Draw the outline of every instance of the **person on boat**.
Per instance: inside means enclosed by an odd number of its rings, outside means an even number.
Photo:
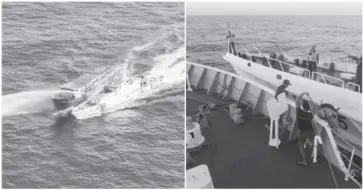
[[[358,57],[349,55],[348,57],[350,57],[352,59],[356,61],[357,65],[356,75],[355,79],[355,83],[359,85],[360,87],[360,93],[362,93],[362,54],[359,59]],[[358,87],[356,87],[356,91],[358,91]]]
[[[118,88],[113,86],[107,85],[105,85],[102,92],[106,94],[112,92],[111,88]]]
[[[285,79],[282,84],[282,85],[279,86],[276,91],[275,96],[274,96],[277,101],[278,101],[278,100],[277,96],[284,92],[286,95],[287,97],[288,93],[285,89],[289,86],[291,85],[290,81],[286,79]]]
[[[209,119],[208,121],[208,116],[211,112],[214,107],[215,109],[215,104],[213,103],[206,103],[208,104],[204,104],[198,107],[198,111],[196,115],[196,122],[200,124],[202,128],[203,127],[207,127],[210,126]]]
[[[192,119],[192,117],[191,116],[187,116],[186,119],[186,126],[187,130],[193,129],[194,125]],[[196,163],[196,160],[193,159],[190,154],[190,152],[187,148],[186,152],[187,150],[187,165],[189,165],[189,166]],[[189,138],[188,136],[187,139],[187,143],[189,139]]]
[[[232,53],[233,50],[233,54],[236,55],[237,55],[236,48],[235,50],[235,45],[234,40],[235,36],[236,35],[232,34],[229,30],[228,33],[226,37],[228,39],[229,49],[229,53]]]
[[[316,47],[314,46],[313,45],[308,55],[308,60],[309,70],[312,77],[312,72],[316,72],[317,70],[317,62],[319,61],[319,57],[317,52],[316,51]]]
[[[143,76],[141,76],[140,85],[140,87],[145,87],[147,82],[146,81],[145,77]]]
[[[312,141],[314,137],[314,131],[312,127],[312,122],[313,116],[316,112],[318,110],[313,107],[310,107],[310,104],[302,98],[305,95],[309,96],[309,92],[304,92],[297,97],[295,102],[296,104],[296,119],[297,117],[295,124],[298,130],[298,134],[297,136],[299,151],[302,159],[301,160],[297,160],[297,165],[302,166],[307,166],[308,164],[308,157],[306,154],[305,148],[307,144],[312,147]]]

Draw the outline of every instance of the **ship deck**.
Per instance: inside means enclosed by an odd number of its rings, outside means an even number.
[[[202,128],[202,132],[209,144],[200,149],[200,152],[192,152],[191,155],[196,162],[192,165],[187,166],[187,169],[203,164],[207,165],[210,171],[213,182],[215,188],[336,188],[328,162],[324,157],[320,157],[319,162],[315,164],[312,163],[306,167],[297,166],[296,162],[300,157],[298,146],[296,141],[288,141],[286,137],[281,137],[281,144],[279,149],[268,146],[269,133],[267,128],[265,128],[266,118],[260,117],[246,118],[244,125],[236,125],[229,117],[227,112],[218,110],[213,112],[208,116],[209,126]],[[187,116],[194,116],[199,105],[210,102],[221,103],[218,99],[200,92],[187,92]],[[338,188],[360,188],[351,181],[345,181],[342,173],[332,165]]]

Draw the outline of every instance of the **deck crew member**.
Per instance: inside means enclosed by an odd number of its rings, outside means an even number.
[[[312,141],[314,137],[314,131],[312,127],[312,123],[311,122],[313,118],[313,113],[317,112],[314,108],[310,108],[310,107],[309,103],[302,98],[305,95],[309,95],[308,91],[303,93],[301,94],[296,98],[296,110],[297,118],[295,124],[298,130],[298,145],[300,154],[302,159],[301,160],[297,160],[297,165],[302,166],[307,166],[308,164],[308,158],[306,154],[304,146],[305,147],[308,143],[311,147],[312,145]]]
[[[145,76],[141,76],[140,87],[145,87],[147,82],[145,78],[143,77]]]
[[[188,116],[187,116],[186,120],[186,124],[187,130],[189,130],[193,128],[194,126],[192,119],[192,117]],[[189,165],[189,166],[196,163],[196,160],[192,158],[188,149],[186,150],[187,152],[187,165]]]
[[[113,86],[107,85],[105,85],[102,92],[104,93],[108,93],[112,92],[111,88],[118,88]]]
[[[285,92],[285,93],[287,97],[288,93],[285,89],[289,86],[291,85],[290,81],[286,79],[282,82],[284,83],[278,87],[276,91],[275,96],[274,96],[277,101],[278,101],[278,100],[277,96],[284,92]]]
[[[316,51],[315,45],[314,47],[313,45],[308,55],[308,60],[309,70],[312,76],[312,72],[316,72],[317,70],[317,62],[319,61],[319,57],[317,52]],[[313,80],[315,80],[314,77]]]
[[[357,65],[356,75],[355,79],[355,83],[359,85],[360,87],[360,91],[362,94],[362,56],[359,58],[355,56],[347,56],[349,57],[356,61]],[[356,91],[358,91],[358,87],[356,87]]]
[[[236,48],[235,50],[235,45],[234,40],[235,36],[236,35],[232,34],[229,30],[228,33],[226,37],[228,39],[229,49],[229,53],[232,53],[233,50],[233,54],[236,55],[237,55]]]

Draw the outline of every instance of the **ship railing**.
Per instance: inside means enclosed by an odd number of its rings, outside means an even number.
[[[315,79],[317,75],[318,76],[323,80],[323,83],[332,85],[336,86],[334,82],[337,82],[339,87],[345,87],[344,82],[344,81],[338,78],[334,77],[321,73],[317,72],[313,72],[311,73],[308,69],[300,67],[296,65],[289,63],[276,59],[267,57],[255,46],[253,47],[257,50],[259,57],[264,57],[267,61],[269,67],[275,69],[271,64],[270,60],[272,60],[278,63],[281,71],[296,74],[299,76],[311,79]],[[242,44],[238,43],[244,50],[247,54],[249,58],[250,61],[252,61],[251,56],[251,54]],[[356,86],[356,84],[350,82],[350,86]],[[286,53],[280,48],[285,55],[287,59],[287,53]],[[330,57],[326,56],[324,56],[328,58]]]
[[[360,182],[356,179],[355,180],[355,176],[361,174],[362,169],[353,162],[354,155],[357,153],[357,154],[361,154],[361,152],[343,138],[336,132],[330,127],[329,126],[327,122],[323,120],[323,121],[319,122],[327,133],[329,140],[330,141],[334,151],[334,154],[337,160],[341,170],[344,174],[344,178],[347,182],[350,179],[357,184],[360,188],[362,187]],[[337,137],[340,138],[345,144],[349,146],[351,154],[349,158],[342,153],[338,148],[336,141],[333,135],[334,132],[336,138]],[[314,119],[319,119],[316,115]],[[347,164],[344,162],[344,158],[346,160]],[[351,169],[353,165],[355,169]]]
[[[280,46],[279,49],[280,49],[282,54],[283,54],[287,59],[288,55]]]
[[[361,89],[360,85],[356,84],[357,83],[348,82],[346,87],[348,90],[352,90],[355,91],[360,92],[360,87]],[[354,87],[358,87],[358,89],[356,88]]]
[[[344,173],[344,178],[347,182],[350,179],[355,183],[361,188],[362,188],[362,184],[356,178],[355,180],[355,176],[361,174],[362,169],[353,162],[354,155],[356,154],[360,155],[362,154],[361,150],[358,149],[342,137],[334,130],[329,125],[325,120],[321,119],[316,115],[314,115],[313,120],[316,124],[321,126],[325,130],[328,137],[333,150],[335,156],[341,171]],[[349,147],[351,154],[349,158],[342,153],[337,146],[335,138],[339,138]],[[330,157],[326,151],[326,147],[325,147],[324,143],[322,143],[325,153],[329,163],[329,166],[331,170],[334,180],[336,186],[338,187],[335,177],[334,173],[331,167],[331,161]],[[308,101],[311,107],[312,105],[313,107],[313,102],[309,94],[308,96]],[[318,128],[317,128],[319,134],[318,135],[320,138],[322,130],[321,132]],[[344,158],[347,162],[347,166],[345,163],[343,159]],[[314,151],[315,154],[318,151]],[[354,169],[352,169],[352,166],[354,166]],[[313,148],[317,148],[317,146]],[[316,157],[316,155],[313,156]],[[355,171],[358,170],[360,171]]]
[[[310,76],[310,71],[308,69],[297,66],[290,63],[284,62],[283,61],[272,58],[268,58],[271,60],[275,61],[279,63],[282,71],[285,72],[293,73],[306,78],[310,78],[311,74]],[[287,70],[284,68],[288,68],[288,70]],[[287,67],[283,67],[283,65],[285,66]],[[295,69],[296,71],[292,70]]]
[[[270,68],[272,68],[271,64],[268,58],[262,53],[260,51],[255,45],[254,47],[258,52],[259,56],[263,56],[267,61],[268,64]],[[280,65],[281,67],[281,64]]]
[[[310,71],[307,69],[300,67],[297,66],[283,61],[277,59],[271,58],[266,57],[265,55],[261,53],[259,49],[257,47],[253,47],[259,52],[260,57],[262,55],[267,61],[270,67],[273,68],[271,64],[270,60],[272,60],[278,63],[280,63],[279,64],[281,71],[286,72],[293,73],[303,77],[310,78]],[[283,52],[285,55],[287,59],[287,53]],[[290,69],[294,68],[296,71],[296,72]],[[284,69],[287,68],[288,68],[288,70]],[[280,47],[281,51],[284,51],[281,49]]]
[[[245,51],[247,54],[250,60],[251,62],[252,60],[250,52],[242,45],[242,44],[238,43]]]
[[[318,77],[322,78],[323,82],[326,84],[334,85],[335,87],[335,85],[330,82],[332,81],[328,79],[331,79],[337,81],[342,84],[338,87],[340,87],[344,88],[345,87],[344,82],[343,80],[338,78],[327,75],[317,72],[312,72],[312,79],[313,79],[317,80],[316,76],[320,76]]]

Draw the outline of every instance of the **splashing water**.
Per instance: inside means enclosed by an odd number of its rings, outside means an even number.
[[[2,96],[2,115],[7,116],[27,114],[36,113],[47,113],[51,112],[55,110],[51,97],[56,93],[65,92],[61,90],[40,90],[38,91],[29,91],[12,94]]]

